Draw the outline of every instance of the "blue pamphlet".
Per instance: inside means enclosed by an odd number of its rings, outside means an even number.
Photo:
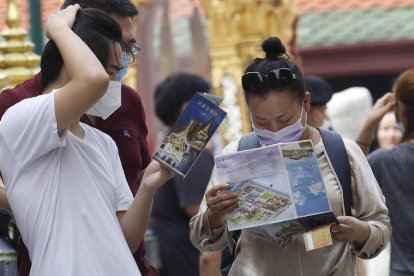
[[[196,161],[202,151],[227,114],[217,106],[222,102],[222,98],[209,94],[196,93],[190,101],[185,109],[179,117],[157,150],[153,158],[169,169],[182,176],[185,177],[188,172]]]

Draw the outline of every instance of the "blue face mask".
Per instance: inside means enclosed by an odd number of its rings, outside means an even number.
[[[118,72],[116,80],[120,82],[127,73],[129,64],[129,57],[127,53],[128,52],[122,51],[122,67],[120,71]]]
[[[395,125],[395,127],[401,131],[401,133],[404,133],[405,131],[405,129],[402,123],[403,122],[397,122]]]

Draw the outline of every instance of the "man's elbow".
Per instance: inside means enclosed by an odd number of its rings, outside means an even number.
[[[83,76],[83,81],[82,79],[83,84],[87,86],[88,91],[93,90],[100,94],[100,97],[104,95],[108,86],[110,79],[109,75],[104,71],[105,72],[91,72],[86,75]]]

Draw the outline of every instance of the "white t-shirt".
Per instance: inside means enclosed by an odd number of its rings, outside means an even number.
[[[124,175],[115,143],[110,137],[94,128],[81,124],[85,132],[83,140],[68,131],[58,136],[54,104],[54,92],[23,101],[8,109],[0,123],[0,168],[12,210],[23,239],[28,248],[32,262],[31,275],[41,276],[84,275],[92,276],[141,275],[129,249],[116,215],[117,211],[127,210],[133,199]]]

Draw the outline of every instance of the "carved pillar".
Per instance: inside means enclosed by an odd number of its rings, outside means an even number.
[[[210,81],[211,81],[211,64],[208,43],[206,36],[205,31],[202,24],[202,19],[200,15],[199,9],[195,4],[193,8],[193,13],[190,19],[189,19],[191,34],[193,48],[192,51],[192,62],[195,73],[201,76]]]
[[[163,0],[162,7],[163,10],[161,23],[160,50],[160,71],[162,80],[166,78],[170,75],[175,72],[176,68],[175,55],[173,40],[171,26],[169,11],[169,0]]]
[[[279,36],[289,50],[289,46],[294,38],[294,23],[296,19],[296,14],[294,8],[294,1],[287,0],[203,0],[208,20],[212,69],[213,86],[217,94],[224,96],[223,107],[229,114],[220,130],[225,143],[235,139],[251,129],[250,117],[245,102],[241,85],[241,78],[243,71],[252,59],[264,55],[260,50],[261,43],[267,36]]]
[[[156,73],[154,59],[153,45],[152,45],[154,34],[153,27],[155,23],[155,16],[156,10],[160,4],[160,0],[156,0],[152,1],[136,1],[139,6],[139,11],[137,27],[137,40],[141,48],[141,52],[138,54],[136,71],[137,87],[144,106],[146,118],[146,124],[148,128],[148,135],[147,139],[151,153],[154,153],[157,143],[157,120],[155,114],[154,99],[153,95],[156,83]]]
[[[225,98],[221,106],[228,114],[225,120],[219,130],[224,142],[224,144],[240,136],[249,129],[246,123],[246,110],[240,86],[240,79],[242,67],[242,61],[238,55],[237,44],[240,38],[240,34],[238,31],[239,18],[237,16],[237,11],[238,7],[229,0],[204,0],[204,6],[208,18],[208,22],[210,45],[210,51],[212,71],[212,83],[215,93]]]

